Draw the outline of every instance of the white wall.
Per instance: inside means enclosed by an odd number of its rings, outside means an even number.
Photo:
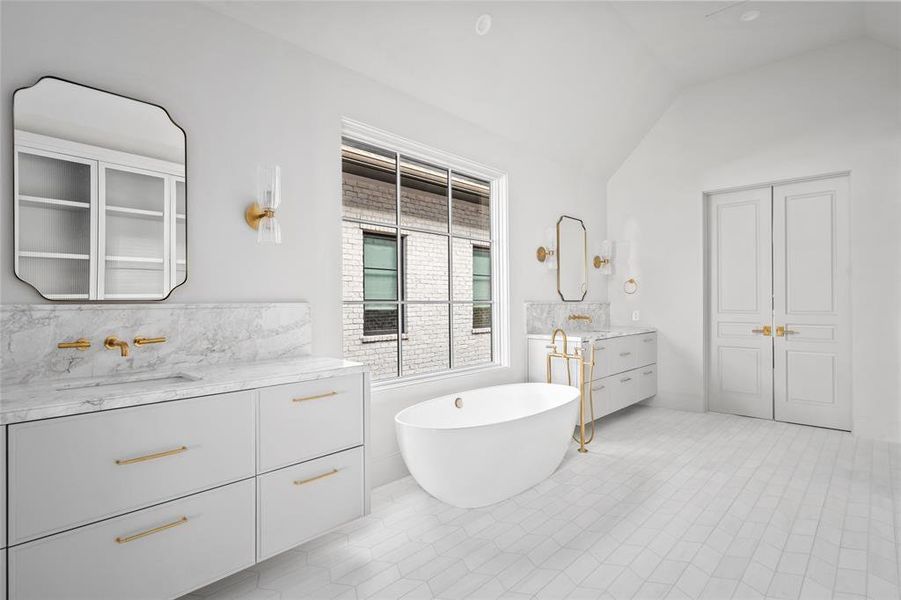
[[[393,416],[399,409],[418,400],[457,390],[525,379],[524,300],[555,300],[553,275],[533,259],[535,249],[561,212],[584,218],[590,233],[603,236],[605,208],[603,182],[581,174],[377,83],[197,5],[185,3],[2,3],[0,58],[0,174],[2,181],[0,245],[0,302],[38,303],[43,300],[29,287],[14,278],[12,254],[11,100],[14,89],[32,84],[42,75],[52,74],[162,105],[187,133],[189,275],[187,283],[172,294],[171,302],[274,301],[309,300],[313,311],[314,353],[337,356],[341,353],[340,119],[343,115],[508,172],[510,189],[511,325],[512,368],[477,377],[467,377],[374,396],[372,412],[376,483],[403,473],[394,437]],[[279,246],[259,246],[243,219],[243,209],[253,198],[258,164],[281,164],[283,175],[283,207],[278,210],[285,242]],[[607,292],[600,276],[592,275],[588,300],[604,300]]]
[[[611,238],[632,243],[640,291],[634,296],[623,295],[621,277],[614,278],[609,286],[614,321],[628,319],[632,310],[640,308],[642,320],[660,329],[657,405],[703,411],[703,250],[702,195],[704,191],[851,170],[852,200],[851,234],[852,242],[853,409],[855,434],[872,437],[901,440],[899,385],[901,378],[901,121],[898,51],[878,43],[861,40],[823,49],[688,89],[677,99],[608,182],[608,231]]]

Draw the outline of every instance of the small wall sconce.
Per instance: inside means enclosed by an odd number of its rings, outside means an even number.
[[[609,240],[605,240],[598,245],[597,252],[593,259],[593,265],[596,269],[600,269],[603,274],[607,275],[612,274],[613,260],[613,245]]]
[[[280,225],[276,217],[276,210],[280,203],[281,190],[280,179],[280,166],[270,166],[268,167],[258,167],[257,173],[258,181],[258,200],[250,205],[245,212],[245,219],[249,226],[258,231],[257,243],[264,243],[281,244],[281,232]]]
[[[545,264],[549,269],[553,270],[556,265],[556,252],[555,248],[556,244],[556,228],[548,228],[545,232],[546,243],[542,246],[539,246],[536,251],[536,257],[538,261]]]

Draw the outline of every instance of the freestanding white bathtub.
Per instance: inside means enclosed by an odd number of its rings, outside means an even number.
[[[415,480],[431,495],[452,505],[468,508],[484,506],[504,500],[537,484],[552,474],[560,464],[570,443],[578,408],[579,392],[577,388],[557,384],[526,383],[488,387],[436,398],[411,406],[395,416],[397,436],[402,456]]]

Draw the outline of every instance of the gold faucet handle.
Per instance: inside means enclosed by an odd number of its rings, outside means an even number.
[[[91,347],[91,342],[85,338],[80,338],[76,340],[69,342],[61,342],[56,346],[60,349],[76,349],[81,351],[85,351]]]
[[[134,338],[134,344],[137,346],[142,346],[152,344],[158,344],[167,342],[167,337],[164,336],[160,337],[148,338],[139,336]]]

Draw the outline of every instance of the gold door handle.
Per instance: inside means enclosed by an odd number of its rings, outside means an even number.
[[[71,342],[61,342],[56,346],[60,349],[77,349],[83,351],[88,350],[91,346],[91,342],[85,338],[80,338]]]
[[[143,337],[134,337],[134,343],[136,346],[140,346],[152,344],[158,344],[167,342],[167,338],[164,336],[160,337],[151,338]]]
[[[776,331],[776,337],[782,337],[800,333],[794,330],[788,329],[784,326],[777,326]]]
[[[298,403],[308,401],[334,396],[339,393],[336,391],[332,391],[321,394],[303,397],[293,398],[292,402]]]
[[[177,520],[167,524],[135,534],[128,536],[121,536],[115,538],[116,543],[123,544],[143,538],[153,534],[161,532],[181,525],[188,522],[187,516],[183,516]]]
[[[332,469],[331,471],[312,477],[306,479],[298,480],[294,480],[293,484],[298,486],[303,485],[317,481],[334,475],[338,473],[340,469]]]
[[[161,452],[128,459],[119,459],[115,461],[115,464],[120,465],[128,465],[162,458],[182,453],[189,449],[185,446],[179,446],[181,447]]]
[[[772,331],[771,326],[765,325],[758,329],[752,329],[752,333],[757,334],[761,334],[768,337],[772,335]]]

